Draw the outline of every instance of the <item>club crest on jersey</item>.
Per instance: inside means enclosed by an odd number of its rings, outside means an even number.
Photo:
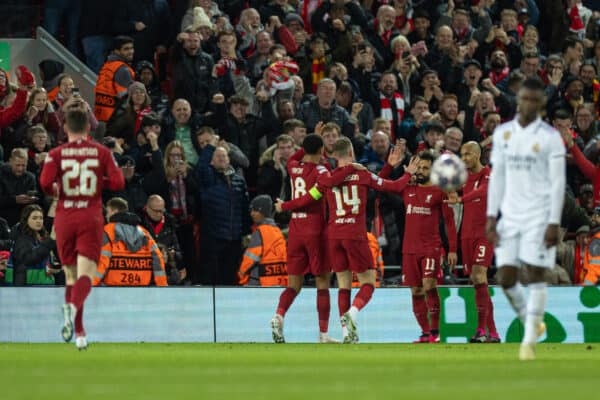
[[[538,152],[539,154],[540,149],[540,145],[537,143],[535,143],[532,147],[532,151],[537,154]]]
[[[509,131],[505,131],[503,134],[504,140],[509,140],[511,136],[511,132]]]
[[[430,203],[431,202],[432,194],[428,194],[425,201],[426,203]]]

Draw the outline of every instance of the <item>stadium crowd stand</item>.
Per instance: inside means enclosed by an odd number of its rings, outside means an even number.
[[[111,149],[127,180],[123,192],[103,194],[106,201],[115,196],[124,197],[162,247],[170,284],[238,284],[236,274],[241,261],[244,238],[252,232],[248,203],[261,193],[288,201],[291,194],[285,165],[306,133],[320,132],[325,124],[337,124],[332,134],[350,137],[358,161],[374,173],[381,171],[392,148],[402,145],[405,165],[419,151],[459,153],[462,142],[480,142],[483,162],[487,163],[494,127],[516,115],[516,93],[526,76],[539,76],[547,86],[546,119],[575,142],[568,158],[568,183],[556,269],[549,279],[553,284],[582,283],[588,237],[596,233],[600,189],[595,168],[600,158],[600,2],[568,0],[264,0],[117,0],[91,1],[49,0],[5,3],[3,15],[13,15],[0,32],[3,37],[29,37],[40,24],[99,75],[95,98],[87,98],[93,138]],[[46,220],[33,245],[50,248],[54,200],[39,191],[39,175],[48,150],[65,141],[63,104],[72,96],[81,96],[76,89],[78,77],[63,74],[64,66],[53,59],[27,68],[39,70],[40,81],[29,85],[27,102],[22,102],[15,71],[0,70],[0,225],[11,227],[0,242],[2,252],[23,248],[23,221],[20,214],[30,204],[39,204]],[[386,274],[382,286],[400,284],[400,270],[386,267],[400,264],[405,212],[400,195],[373,193],[369,196],[368,229],[381,245]],[[49,279],[36,279],[36,283],[63,284],[55,254],[44,255]],[[467,283],[460,269],[439,278],[447,283]],[[0,252],[0,280],[4,279],[8,253]],[[279,213],[274,218],[284,232],[290,215]],[[392,171],[392,179],[402,176],[402,166]],[[40,268],[37,259],[26,268]],[[461,214],[459,206],[454,210],[458,221]]]

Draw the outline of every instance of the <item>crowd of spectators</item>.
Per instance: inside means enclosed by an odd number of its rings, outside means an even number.
[[[373,172],[379,172],[393,147],[402,146],[406,164],[412,154],[423,151],[458,153],[463,142],[478,141],[483,149],[482,160],[487,163],[494,127],[517,114],[516,94],[525,77],[538,76],[546,83],[547,104],[545,117],[561,132],[572,136],[587,158],[596,165],[600,156],[599,124],[600,78],[600,7],[587,8],[578,0],[269,0],[261,1],[197,0],[120,0],[89,1],[45,0],[43,26],[99,75],[95,99],[87,99],[93,138],[111,148],[126,179],[126,187],[120,193],[104,193],[105,200],[122,197],[160,245],[174,283],[236,285],[244,237],[251,232],[249,201],[259,194],[286,200],[292,195],[285,164],[309,132],[323,135],[328,163],[336,165],[329,155],[335,139],[344,135],[352,140],[357,160]],[[66,75],[60,62],[45,60],[39,64],[41,81],[25,89],[15,87],[8,72],[0,70],[0,141],[4,164],[0,166],[0,215],[11,228],[3,250],[13,250],[14,263],[31,263],[32,268],[48,257],[48,271],[55,272],[45,250],[51,250],[52,199],[41,193],[36,182],[48,149],[65,142],[63,105],[73,96],[79,96],[77,76]],[[589,182],[569,157],[567,198],[572,206],[563,220],[565,238],[558,262],[566,270],[569,281],[578,281],[573,239],[582,244],[596,206]],[[369,200],[369,227],[381,244],[385,264],[400,265],[404,215],[401,196],[372,193]],[[46,229],[34,228],[29,216],[43,213]],[[17,253],[24,236],[37,252]],[[274,219],[284,228],[290,217],[280,213]],[[391,177],[398,178],[404,169],[398,167]]]

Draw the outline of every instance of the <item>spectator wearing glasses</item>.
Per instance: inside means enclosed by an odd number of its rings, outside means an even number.
[[[185,265],[183,263],[183,257],[176,232],[177,230],[177,224],[174,217],[170,213],[166,212],[165,205],[165,201],[160,195],[151,195],[148,199],[142,215],[142,226],[150,233],[162,252],[165,262],[168,284],[170,285],[183,283],[187,273]]]

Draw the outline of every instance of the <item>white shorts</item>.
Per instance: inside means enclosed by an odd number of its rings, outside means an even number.
[[[505,266],[511,266],[520,267],[523,263],[535,267],[554,268],[556,260],[556,246],[547,249],[544,243],[544,235],[548,224],[528,226],[528,227],[503,224],[501,218],[497,228],[499,236],[499,245],[495,248],[496,264],[498,267]]]

